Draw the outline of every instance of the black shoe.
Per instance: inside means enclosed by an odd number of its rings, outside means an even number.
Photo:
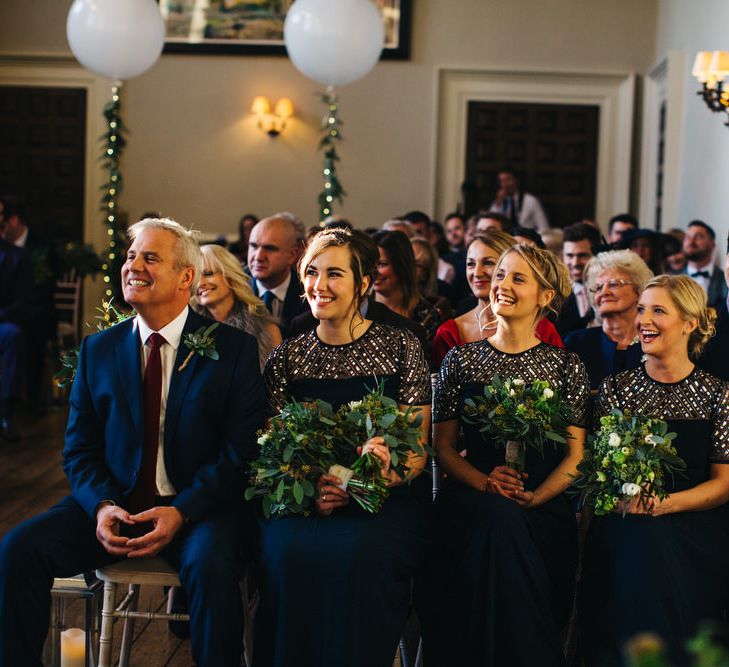
[[[20,440],[20,436],[12,427],[8,419],[3,417],[0,421],[0,438],[8,442],[16,442]]]

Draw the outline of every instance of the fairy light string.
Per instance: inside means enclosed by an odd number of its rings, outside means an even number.
[[[327,109],[322,121],[321,136],[318,149],[324,152],[322,175],[324,182],[324,186],[318,197],[320,224],[332,214],[335,200],[341,204],[346,194],[337,175],[337,163],[341,160],[337,151],[337,145],[342,139],[341,127],[342,122],[338,114],[338,99],[333,87],[329,86],[320,96]]]

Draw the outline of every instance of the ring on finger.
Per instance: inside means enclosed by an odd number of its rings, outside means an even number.
[[[321,495],[322,502],[326,502],[326,494],[322,494],[322,497]]]

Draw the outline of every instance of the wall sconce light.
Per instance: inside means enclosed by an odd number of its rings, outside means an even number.
[[[282,98],[277,101],[273,113],[271,113],[271,106],[268,98],[264,96],[258,96],[254,98],[251,110],[258,118],[258,127],[264,130],[270,137],[276,137],[282,132],[286,125],[286,120],[293,116],[293,106],[291,100],[287,98]]]
[[[702,84],[702,89],[696,93],[701,96],[709,109],[714,112],[725,112],[729,114],[729,94],[723,88],[724,79],[729,75],[729,52],[723,51],[703,51],[697,53],[692,71],[692,75]],[[725,123],[729,127],[729,118]]]

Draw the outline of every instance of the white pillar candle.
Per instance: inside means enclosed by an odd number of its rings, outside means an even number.
[[[86,663],[85,656],[85,632],[78,628],[71,628],[61,633],[61,667],[85,667]]]

